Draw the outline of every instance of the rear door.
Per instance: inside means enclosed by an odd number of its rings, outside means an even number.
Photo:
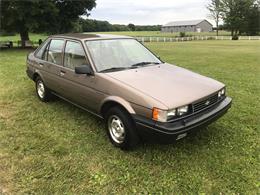
[[[49,44],[46,48],[43,54],[43,60],[41,63],[42,68],[45,79],[45,83],[49,88],[58,93],[62,93],[61,86],[62,79],[60,76],[60,70],[62,66],[63,62],[63,49],[65,44],[65,40],[63,39],[51,39],[50,43]]]
[[[60,69],[60,74],[63,79],[62,86],[62,95],[68,99],[94,112],[97,106],[96,97],[97,94],[95,88],[94,90],[96,81],[95,76],[81,75],[75,73],[75,67],[80,67],[78,66],[86,65],[90,66],[90,63],[87,57],[81,42],[72,40],[67,40],[64,51],[64,66]]]

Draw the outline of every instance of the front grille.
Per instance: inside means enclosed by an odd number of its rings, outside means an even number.
[[[192,104],[194,114],[195,113],[196,113],[208,108],[215,104],[219,101],[218,94],[218,93],[213,95],[209,97],[208,97],[205,99],[196,103]]]

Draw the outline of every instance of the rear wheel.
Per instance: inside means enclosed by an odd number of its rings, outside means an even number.
[[[136,132],[135,124],[134,123],[130,115],[123,109],[119,107],[113,107],[106,113],[105,117],[107,128],[107,133],[110,140],[113,145],[124,150],[128,150],[133,148],[138,145],[139,142],[139,138]]]
[[[36,85],[36,93],[39,99],[44,102],[47,102],[51,99],[52,95],[50,91],[45,85],[42,79],[40,78],[42,77],[37,77],[35,81]]]

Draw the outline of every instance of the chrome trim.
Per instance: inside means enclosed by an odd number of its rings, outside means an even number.
[[[176,118],[168,121],[166,121],[170,123],[173,122],[183,119],[193,116],[202,112],[206,110],[211,108],[220,103],[224,100],[225,100],[226,96],[222,96],[224,97],[218,100],[218,101],[211,105],[199,111],[195,112],[194,111],[193,103],[191,104],[190,104],[192,108],[190,109],[192,109],[192,113],[189,114],[182,117]],[[210,97],[209,95],[207,98],[205,98],[204,100]],[[202,102],[203,100],[203,99],[201,100]]]

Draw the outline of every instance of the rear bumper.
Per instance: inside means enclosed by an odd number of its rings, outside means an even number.
[[[33,80],[33,76],[34,72],[33,71],[29,69],[29,67],[26,68],[26,73],[28,77],[32,80]]]
[[[167,143],[173,142],[176,140],[186,136],[189,133],[204,126],[206,126],[219,118],[227,112],[231,108],[232,98],[226,97],[221,103],[201,113],[191,116],[187,118],[178,120],[173,122],[163,123],[154,122],[153,120],[144,118],[145,117],[133,116],[136,123],[137,129],[139,134],[144,140],[151,141]]]

